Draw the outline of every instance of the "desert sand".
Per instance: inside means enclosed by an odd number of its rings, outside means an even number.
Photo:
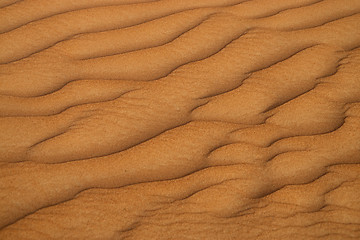
[[[0,8],[0,239],[232,239],[360,239],[360,0],[354,0],[38,0],[1,0]]]

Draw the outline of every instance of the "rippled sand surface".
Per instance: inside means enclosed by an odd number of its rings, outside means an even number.
[[[251,239],[360,239],[360,0],[64,0],[1,0],[0,8],[0,239],[222,239],[226,240]]]

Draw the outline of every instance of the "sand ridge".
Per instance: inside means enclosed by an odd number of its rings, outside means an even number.
[[[65,1],[24,0],[3,2],[0,7],[0,55],[0,196],[0,239],[302,239],[355,239],[360,237],[360,177],[360,26],[360,0],[271,0],[131,1],[127,0]]]

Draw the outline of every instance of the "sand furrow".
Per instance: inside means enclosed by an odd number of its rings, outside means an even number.
[[[98,7],[111,6],[115,6],[129,4],[135,4],[152,2],[157,0],[115,0],[117,1],[109,0],[99,0],[90,2],[86,1],[78,1],[74,2],[68,1],[52,1],[51,3],[47,3],[43,0],[31,1],[23,1],[16,1],[13,3],[2,7],[7,7],[13,5],[11,8],[0,9],[1,16],[0,21],[7,23],[0,27],[0,33],[8,32],[28,23],[41,20],[52,16],[66,12],[86,9]],[[21,18],[16,19],[12,19],[12,15],[16,15],[20,12],[22,14]]]
[[[34,24],[29,26],[25,25],[25,29],[20,28],[20,34],[17,34],[17,29],[8,33],[3,34],[6,38],[0,38],[0,42],[12,47],[10,48],[3,49],[3,56],[9,55],[5,58],[7,59],[0,60],[0,62],[6,63],[6,62],[18,60],[26,56],[23,55],[26,51],[28,56],[63,40],[68,39],[77,34],[82,33],[87,33],[93,31],[99,31],[98,29],[102,29],[101,31],[115,29],[109,25],[117,25],[116,29],[120,27],[122,28],[142,23],[141,20],[136,20],[136,15],[134,14],[135,19],[133,20],[126,19],[125,16],[129,15],[129,11],[138,9],[140,8],[129,6],[109,7],[95,8],[88,11],[78,11],[73,14],[69,13],[69,17],[70,21],[76,23],[78,27],[76,29],[69,24],[66,24],[60,20],[62,16],[60,15],[58,20],[49,19],[45,19],[37,24]],[[149,8],[148,12],[151,17],[151,13],[158,14],[158,12],[164,12],[164,14],[160,16],[156,15],[147,20],[145,15],[137,16],[137,18],[147,21],[152,20],[176,13],[177,12],[200,8],[205,6],[215,8],[211,11],[216,11],[217,3],[213,4],[205,1],[201,2],[192,6],[183,1],[181,4],[177,1],[171,5],[174,10],[170,13],[168,8],[164,8],[161,1],[146,3],[144,7],[140,9],[144,9]],[[53,35],[48,37],[37,34],[35,35],[31,33],[35,32],[43,32],[43,28],[48,28],[49,23],[59,25]],[[111,21],[104,23],[105,19],[98,13],[99,17],[96,16],[97,12],[101,13],[101,9],[108,11],[107,15],[113,15]],[[252,3],[252,1],[238,2],[240,1],[224,1],[226,5],[221,7],[242,5],[242,3]],[[26,32],[26,34],[33,37],[25,40],[21,39],[20,41],[21,32]],[[124,17],[121,18],[120,15],[114,15],[116,11],[124,12]],[[36,41],[41,44],[39,47],[25,41],[33,42]],[[89,18],[93,14],[92,18],[98,18],[98,22],[91,21]],[[123,23],[119,25],[115,22],[119,17]],[[124,25],[125,21],[129,21],[129,25]],[[9,39],[11,42],[7,43],[5,39]],[[149,10],[153,8],[158,11]],[[65,32],[59,31],[63,28]],[[262,0],[258,4],[262,5]],[[32,46],[35,50],[30,50]],[[102,25],[98,26],[101,21]],[[257,4],[255,1],[255,7]],[[19,54],[22,54],[21,58]],[[81,27],[78,25],[82,24]]]
[[[95,78],[106,79],[110,77],[119,79],[129,77],[130,74],[135,77],[134,73],[138,74],[138,80],[141,74],[148,76],[149,72],[144,69],[152,66],[146,64],[151,60],[153,51],[157,52],[162,59],[161,52],[156,48],[146,49],[132,53],[119,55],[114,58],[108,58],[112,63],[114,71],[110,69],[111,65],[107,66],[107,75],[103,71],[96,73],[96,69],[101,69],[100,65],[95,64],[94,67],[82,61],[74,61],[57,54],[55,60],[63,63],[55,68],[49,61],[49,58],[53,56],[48,54],[38,59],[30,60],[34,64],[38,65],[38,69],[29,69],[29,71],[21,73],[12,73],[11,68],[16,68],[22,66],[25,70],[29,64],[28,60],[14,64],[14,67],[6,66],[2,80],[3,90],[3,94],[8,95],[15,95],[11,89],[15,87],[18,92],[22,86],[25,91],[29,91],[36,86],[37,91],[41,91],[40,86],[28,81],[26,82],[23,81],[24,75],[41,83],[50,85],[53,87],[58,85],[62,86],[73,79],[79,79]],[[346,49],[350,49],[357,46],[360,36],[358,36],[356,25],[358,21],[359,14],[349,17],[339,22],[335,22],[327,26],[321,27],[322,31],[317,31],[317,28],[312,29],[312,31],[296,31],[291,33],[283,33],[295,36],[295,38],[300,37],[304,38],[312,34],[317,34],[320,38],[324,38],[323,43],[330,44],[335,44],[332,42],[337,41],[337,44]],[[131,58],[139,58],[136,56],[146,54],[148,59],[144,58],[142,66],[140,66],[141,62],[131,66],[134,72],[128,72],[131,69],[125,69],[128,75],[121,74],[121,69],[118,69],[116,63],[120,64],[131,61]],[[331,34],[335,35],[340,33],[327,31],[328,27],[339,28],[343,27],[344,25],[352,28],[340,34],[347,34],[351,33],[348,38],[344,38],[344,42],[342,43],[332,37]],[[245,30],[253,27],[244,25],[243,21],[239,21],[239,27]],[[177,42],[181,47],[186,46],[187,41],[183,42],[180,38]],[[197,61],[192,54],[187,56],[184,60],[193,58],[193,61]],[[169,44],[163,47],[165,52],[167,48],[171,48],[176,46]],[[199,54],[211,54],[207,49],[205,53],[198,49]],[[157,63],[155,62],[151,64],[160,64],[162,60],[164,65],[167,59],[163,59]],[[38,71],[54,73],[50,75],[45,75]],[[228,32],[230,38],[234,34],[241,34],[241,32],[235,33]],[[219,44],[225,44],[221,42],[226,39],[219,39]],[[168,65],[169,71],[173,70],[170,65]],[[51,86],[42,86],[42,88],[48,88]],[[111,60],[114,59],[121,62],[115,62]],[[156,75],[153,77],[161,77],[161,75]],[[314,40],[309,38],[309,43]],[[80,73],[83,68],[85,73]],[[8,81],[11,86],[6,86]],[[199,41],[207,41],[207,39],[203,39]],[[137,68],[143,68],[142,72]],[[319,44],[318,41],[312,44]],[[171,64],[180,64],[174,62]],[[355,27],[351,27],[351,23]],[[42,92],[40,95],[46,94]],[[197,34],[197,31],[192,34]],[[94,71],[92,74],[90,70]],[[97,77],[95,74],[99,74]],[[27,83],[32,85],[26,85]],[[51,68],[48,67],[50,64]],[[219,15],[223,17],[224,15]]]
[[[82,33],[87,33],[95,31],[101,31],[127,27],[137,25],[147,21],[168,16],[180,12],[205,7],[215,7],[219,6],[217,2],[211,3],[204,1],[195,2],[191,1],[188,3],[184,2],[174,1],[170,8],[161,1],[147,3],[144,7],[134,7],[130,5],[97,8],[79,11],[73,13],[69,12],[67,17],[63,18],[62,14],[42,21],[31,23],[9,32],[5,33],[0,36],[0,40],[1,46],[7,45],[6,49],[0,49],[3,53],[0,59],[0,63],[5,63],[21,59],[61,41],[70,38],[75,35]],[[43,29],[48,29],[50,25],[57,26],[51,35],[42,35]],[[240,3],[237,1],[227,1],[231,4],[226,4],[227,0],[222,7]],[[21,38],[22,34],[30,36],[25,39]],[[39,43],[35,45],[31,44],[35,41]],[[67,21],[62,21],[67,18]]]

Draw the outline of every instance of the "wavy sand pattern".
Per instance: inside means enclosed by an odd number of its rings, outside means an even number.
[[[360,0],[77,0],[2,0],[0,4],[0,211],[0,239],[317,239],[360,239]]]

